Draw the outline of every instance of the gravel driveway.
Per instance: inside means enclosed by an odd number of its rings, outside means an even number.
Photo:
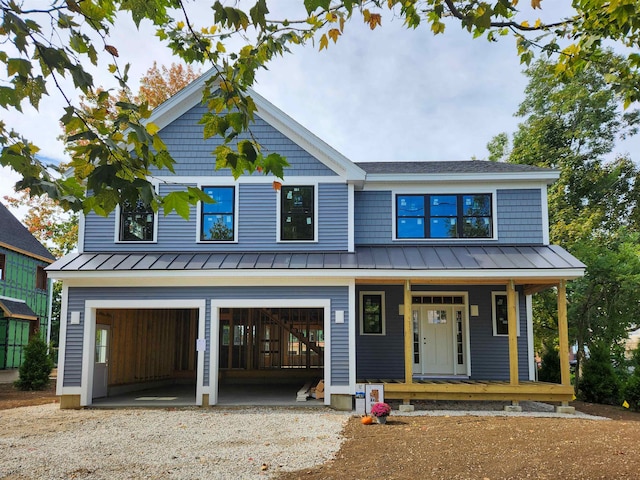
[[[279,472],[307,468],[325,462],[339,450],[342,440],[340,433],[350,414],[326,409],[269,408],[152,410],[132,409],[106,410],[60,410],[58,405],[52,404],[0,411],[0,449],[3,453],[0,465],[0,478],[17,479],[256,479],[271,478]]]

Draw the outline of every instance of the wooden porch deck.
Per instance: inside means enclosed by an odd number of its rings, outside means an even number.
[[[491,381],[460,379],[414,379],[412,383],[406,383],[402,380],[394,379],[368,379],[356,383],[383,384],[384,388],[384,398],[389,399],[409,401],[414,400],[467,400],[538,401],[547,401],[568,402],[574,399],[574,390],[572,385],[565,385],[542,382],[528,381],[522,381],[514,385],[508,381]]]

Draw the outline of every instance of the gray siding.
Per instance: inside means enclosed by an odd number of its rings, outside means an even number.
[[[207,300],[205,334],[208,343],[211,337],[210,322],[211,317],[210,300],[218,298],[223,299],[331,299],[331,381],[333,385],[349,385],[349,322],[335,324],[335,310],[345,311],[345,319],[349,318],[348,307],[348,287],[298,287],[294,289],[285,287],[197,287],[175,287],[163,288],[139,287],[137,288],[69,288],[68,321],[72,311],[84,312],[85,300],[188,299],[203,299]],[[67,334],[63,386],[68,387],[81,386],[81,380],[84,316],[82,313],[80,325],[67,325]],[[205,357],[205,380],[209,377],[210,358],[208,353]]]
[[[498,190],[496,194],[498,241],[477,240],[473,242],[508,245],[524,244],[533,245],[543,244],[542,199],[540,189],[515,189],[511,190]],[[392,239],[394,222],[392,206],[393,199],[391,191],[357,191],[355,195],[355,217],[354,221],[355,245],[380,245],[393,243]],[[429,243],[451,243],[451,240],[425,240]]]
[[[338,251],[346,251],[348,247],[348,217],[347,184],[319,183],[318,188],[318,211],[315,218],[318,223],[318,241],[314,243],[277,242],[277,202],[278,196],[270,184],[240,184],[237,190],[239,201],[237,243],[197,243],[197,207],[191,206],[189,221],[185,220],[174,212],[165,217],[161,211],[158,215],[158,237],[156,243],[115,243],[116,216],[114,212],[105,218],[92,213],[85,218],[84,252],[99,252],[200,251]],[[165,194],[185,187],[179,185],[161,185],[160,193]]]
[[[369,379],[404,379],[404,319],[398,313],[398,305],[403,304],[404,299],[402,286],[383,286],[367,285],[357,287],[356,379],[360,380]],[[476,317],[469,317],[469,328],[471,371],[471,379],[482,380],[509,380],[509,364],[508,337],[493,335],[491,303],[491,291],[505,291],[505,286],[470,287],[469,291],[469,305],[478,305],[480,315]],[[360,290],[369,291],[385,291],[386,323],[386,336],[360,335],[359,302],[359,294]],[[519,375],[521,379],[529,379],[526,309],[524,296],[520,295],[520,334],[518,341]],[[463,291],[462,286],[435,286],[431,287],[415,285],[411,288],[415,292],[442,291]]]
[[[503,244],[543,244],[542,197],[539,189],[520,189],[518,190],[498,190],[497,195],[498,225],[498,234],[499,242]]]
[[[215,170],[215,157],[211,154],[221,142],[218,137],[203,140],[203,127],[197,123],[206,110],[203,106],[196,106],[161,130],[160,135],[176,162],[174,167],[177,175],[184,176],[231,176],[229,169]],[[336,176],[334,172],[277,130],[257,116],[250,128],[254,136],[261,144],[265,153],[276,152],[286,157],[290,166],[285,168],[285,178],[300,175],[323,176]],[[170,175],[167,169],[153,174]],[[239,139],[250,138],[248,134],[242,134]]]

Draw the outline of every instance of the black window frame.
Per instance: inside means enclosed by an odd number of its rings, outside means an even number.
[[[155,240],[157,217],[151,206],[146,204],[140,199],[137,199],[135,209],[129,206],[128,202],[120,204],[118,242],[153,243]],[[145,233],[145,238],[142,238],[132,233],[127,234],[127,229],[133,223],[137,223],[142,228]],[[147,219],[144,225],[132,218],[126,218],[136,216],[149,218],[149,214],[152,220],[150,226]]]
[[[316,233],[315,227],[317,219],[315,202],[316,189],[314,185],[294,185],[290,186],[281,186],[280,193],[280,236],[279,240],[285,242],[306,242],[315,241]],[[311,192],[309,204],[295,205],[295,200],[293,205],[289,205],[291,199],[287,198],[289,192],[294,195],[297,189],[310,189]],[[291,226],[296,227],[301,226],[305,227],[300,237],[291,238],[287,235],[294,231],[286,224],[292,224]],[[310,223],[306,222],[308,218],[312,219]]]
[[[208,185],[201,187],[202,191],[206,193],[206,189],[224,189],[231,190],[232,194],[231,201],[231,211],[205,212],[206,206],[207,204],[201,202],[200,213],[200,227],[198,237],[200,242],[210,242],[214,243],[219,242],[234,242],[236,233],[236,190],[235,186],[229,185]],[[206,216],[232,216],[231,226],[231,234],[230,238],[203,238],[205,221]],[[214,198],[210,193],[209,195]]]
[[[395,204],[395,237],[399,240],[407,240],[426,239],[430,240],[465,239],[493,239],[495,224],[493,208],[493,193],[484,193],[450,193],[432,194],[396,193],[394,198]],[[456,197],[456,216],[431,214],[433,197]],[[455,236],[432,236],[432,220],[450,218],[455,218]],[[422,215],[417,214],[400,216],[400,199],[409,197],[421,198],[423,203]],[[402,219],[422,220],[423,236],[400,236],[400,223]],[[470,197],[486,197],[489,205],[483,207],[487,214],[472,210],[465,212],[465,201]],[[489,219],[488,234],[484,236],[469,235],[470,229],[476,230],[478,225],[471,225],[472,222],[478,223],[482,219]]]
[[[360,291],[360,335],[386,335],[386,331],[385,292],[381,291]],[[378,307],[378,312],[366,312],[367,303],[367,299],[377,299],[376,303]],[[368,315],[377,316],[377,321],[378,327],[374,329],[371,328],[372,322],[368,321]]]

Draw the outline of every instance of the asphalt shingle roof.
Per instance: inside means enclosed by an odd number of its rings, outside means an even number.
[[[0,243],[14,248],[23,252],[27,252],[39,257],[52,260],[52,262],[55,258],[28,230],[0,201]]]
[[[546,172],[551,169],[527,165],[475,160],[471,161],[435,161],[413,162],[409,161],[393,162],[357,162],[356,165],[363,169],[367,174],[462,174],[485,173],[509,173],[532,172]]]

